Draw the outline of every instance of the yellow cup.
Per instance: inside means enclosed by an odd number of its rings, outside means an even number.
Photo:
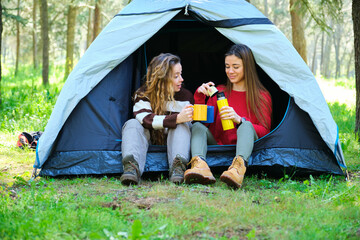
[[[207,105],[203,104],[194,104],[193,107],[194,111],[193,112],[193,120],[196,121],[206,121],[207,119]]]

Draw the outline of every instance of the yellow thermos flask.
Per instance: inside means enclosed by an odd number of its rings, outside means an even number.
[[[217,95],[217,104],[219,111],[224,106],[228,106],[228,102],[225,96],[224,92],[218,92]],[[225,120],[221,119],[222,125],[224,131],[229,130],[234,128],[234,124],[232,120]]]

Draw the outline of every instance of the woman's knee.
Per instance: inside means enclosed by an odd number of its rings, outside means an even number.
[[[248,136],[254,135],[254,138],[257,139],[256,131],[255,130],[251,122],[249,121],[244,121],[246,122],[242,122],[240,126],[238,127],[237,132],[238,138],[240,134],[241,135],[250,135]]]
[[[245,121],[243,122],[242,122],[238,128],[238,131],[242,129],[254,130],[254,128],[251,122],[249,121]]]
[[[180,135],[178,134],[183,135],[189,135],[190,137],[191,131],[191,123],[183,123],[181,124],[177,124],[176,128],[172,129],[169,129],[169,130],[168,134],[173,135]]]
[[[205,133],[206,133],[206,132],[208,128],[201,123],[197,122],[193,124],[192,128],[191,132],[192,130],[192,134]]]
[[[177,129],[181,129],[190,130],[192,126],[191,123],[185,122],[186,123],[177,124],[176,130]]]
[[[148,129],[145,129],[139,121],[135,119],[131,119],[127,121],[126,121],[122,129],[122,134],[124,138],[124,135],[130,136],[135,134],[136,135],[141,134],[139,135],[143,135],[148,139],[150,139],[150,134]]]
[[[129,119],[129,120],[125,122],[123,126],[123,130],[126,129],[133,128],[142,129],[143,127],[139,121],[135,119]]]

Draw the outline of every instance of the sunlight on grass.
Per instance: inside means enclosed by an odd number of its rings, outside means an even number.
[[[42,80],[41,65],[35,70],[32,65],[23,65],[19,66],[18,74],[15,78],[14,73],[15,71],[14,66],[10,66],[2,65],[2,86],[8,86],[13,87],[21,85],[32,86],[42,86]],[[64,83],[63,79],[64,69],[64,65],[61,63],[57,63],[50,66],[49,71],[49,81],[50,85],[56,85],[61,88]]]
[[[355,80],[351,81],[348,80],[347,82],[353,82],[350,84],[339,84],[342,82],[346,82],[342,79],[325,79],[321,77],[317,77],[317,80],[321,90],[325,98],[328,103],[333,103],[337,102],[340,104],[345,104],[349,107],[351,108],[355,108],[356,100],[355,85]]]

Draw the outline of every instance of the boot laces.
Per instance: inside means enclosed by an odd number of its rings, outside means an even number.
[[[137,174],[137,176],[140,176],[140,173],[138,168],[134,163],[130,162],[129,162],[131,165],[135,170]]]
[[[229,166],[229,170],[233,168],[236,170],[239,175],[240,175],[239,171],[240,167],[241,169],[243,165],[241,159],[242,161],[242,158],[238,156],[238,157],[235,158],[232,163],[230,167]],[[235,165],[237,162],[239,166],[238,168],[236,167],[235,166]]]
[[[139,175],[140,177],[140,172],[138,168],[134,162],[130,160],[126,163],[131,164],[129,165],[125,164],[124,168],[124,172],[129,172],[133,173],[133,170],[135,170],[135,171],[138,177]]]
[[[191,168],[197,167],[195,166],[199,163],[199,159],[201,158],[197,157],[194,157],[186,164],[189,165],[191,164]]]
[[[183,174],[183,173],[185,170],[185,166],[182,162],[181,159],[177,158],[176,157],[173,163],[172,170],[171,172],[174,174]]]

